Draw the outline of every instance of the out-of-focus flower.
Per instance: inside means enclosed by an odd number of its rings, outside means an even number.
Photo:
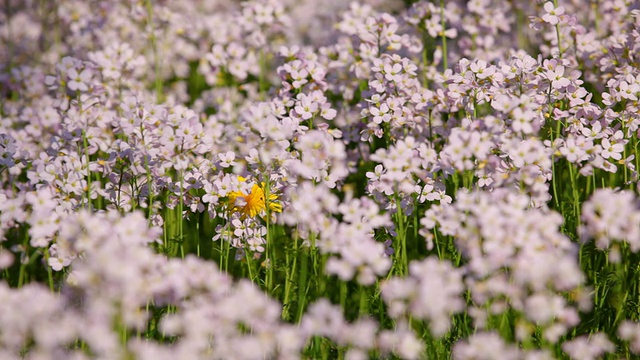
[[[628,244],[632,252],[636,252],[640,251],[640,230],[638,226],[640,223],[640,210],[636,199],[633,193],[629,191],[624,191],[617,192],[611,189],[599,189],[592,195],[590,199],[583,204],[581,216],[582,224],[577,230],[584,242],[594,238],[597,248],[605,250],[609,248],[614,241],[622,241]]]
[[[636,322],[629,320],[625,320],[619,325],[617,333],[619,337],[624,340],[630,342],[630,349],[633,354],[640,354],[640,325]]]
[[[461,294],[464,290],[462,279],[464,271],[454,267],[447,261],[442,261],[432,258],[428,258],[420,262],[412,262],[409,268],[411,276],[404,278],[394,277],[381,285],[381,294],[383,299],[389,307],[391,316],[395,318],[410,315],[415,318],[430,320],[430,332],[435,336],[442,336],[449,331],[451,323],[450,316],[465,309]]]
[[[597,333],[586,337],[588,336],[582,336],[567,342],[563,344],[562,348],[571,358],[588,360],[601,358],[606,353],[615,351],[615,345],[609,340],[605,334],[601,333]]]
[[[0,166],[5,166],[10,167],[15,164],[13,157],[17,151],[16,141],[12,136],[5,134],[0,134]]]
[[[91,73],[88,69],[84,69],[80,72],[73,68],[68,71],[67,76],[69,77],[68,88],[73,91],[87,91],[88,89],[87,83],[88,83],[91,77]]]
[[[492,359],[515,359],[522,358],[519,349],[511,345],[505,343],[501,337],[496,333],[493,332],[487,333],[480,332],[471,336],[467,341],[457,343],[454,347],[453,354],[453,358],[458,359],[473,359],[477,360]]]

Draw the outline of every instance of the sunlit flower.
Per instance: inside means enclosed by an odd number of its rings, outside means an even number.
[[[259,185],[254,184],[249,194],[246,194],[241,191],[234,191],[229,194],[229,203],[232,207],[233,211],[239,212],[244,216],[254,217],[262,213],[266,208],[265,192],[264,191],[265,184],[264,182]],[[275,202],[278,198],[277,194],[270,193],[268,197],[268,202],[270,211],[281,212],[282,208],[281,204]],[[244,179],[240,178],[242,182]]]

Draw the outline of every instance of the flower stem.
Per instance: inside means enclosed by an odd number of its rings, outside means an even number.
[[[156,98],[156,102],[161,104],[162,100],[162,80],[160,74],[160,58],[158,52],[157,38],[153,26],[153,6],[151,0],[146,0],[147,16],[147,22],[149,34],[149,38],[152,48],[154,59],[155,84]]]
[[[304,312],[307,295],[309,287],[307,281],[308,273],[308,265],[310,253],[308,254],[303,251],[299,251],[298,253],[301,258],[301,266],[298,278],[298,312],[296,320],[296,323],[299,323],[301,319]],[[311,249],[308,250],[311,252]]]
[[[285,272],[285,278],[286,276],[284,295],[282,315],[283,320],[289,320],[289,311],[291,306],[290,301],[291,290],[293,282],[293,277],[296,272],[297,262],[297,256],[290,257],[290,251],[286,251],[285,254],[286,263]],[[298,237],[294,235],[294,246],[292,250],[297,254],[299,250],[298,247]]]
[[[405,226],[406,218],[403,214],[400,198],[397,195],[395,199],[396,203],[396,208],[397,210],[395,215],[396,219],[397,232],[396,241],[395,245],[397,250],[395,254],[396,256],[397,270],[397,274],[403,276],[407,274],[408,270],[407,250],[406,237],[406,231]]]
[[[440,11],[441,21],[442,31],[441,36],[442,40],[443,62],[443,64],[444,70],[448,69],[447,42],[445,32],[445,26],[446,24],[444,10],[444,0],[440,0]]]

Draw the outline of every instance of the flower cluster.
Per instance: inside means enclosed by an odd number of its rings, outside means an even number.
[[[396,0],[326,1],[296,0],[202,1],[52,1],[6,1],[0,19],[0,195],[0,358],[279,359],[316,358],[403,358],[510,359],[631,357],[640,353],[637,300],[640,296],[640,108],[640,7],[630,0],[601,0],[588,6],[571,0],[533,2],[500,0],[402,1]]]

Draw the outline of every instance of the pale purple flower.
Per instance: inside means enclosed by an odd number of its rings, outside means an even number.
[[[545,72],[545,75],[550,82],[551,80],[551,85],[554,89],[559,90],[563,89],[571,84],[571,82],[568,78],[564,77],[565,68],[561,65],[558,65],[550,69]]]
[[[14,157],[17,151],[16,143],[15,139],[11,136],[7,134],[0,134],[0,166],[11,167],[15,164]]]
[[[81,70],[79,73],[77,69],[73,68],[68,70],[67,74],[69,81],[67,84],[68,88],[72,91],[81,91],[83,92],[88,91],[88,83],[92,76],[92,74],[90,70],[86,68]]]
[[[594,238],[597,247],[604,250],[610,247],[613,241],[622,241],[628,243],[633,252],[640,251],[640,217],[640,211],[635,197],[630,191],[624,191],[616,192],[611,189],[606,188],[597,190],[582,206],[581,218],[582,224],[578,229],[581,237],[584,242]]]
[[[601,143],[602,149],[601,156],[605,159],[611,158],[615,160],[620,160],[622,157],[622,152],[624,148],[623,144],[617,143],[612,143],[608,138],[604,138]]]
[[[573,136],[569,136],[563,144],[563,145],[559,150],[562,155],[565,156],[568,161],[572,163],[580,162],[588,159],[589,157],[587,154],[588,146],[587,141],[582,137],[577,138]]]
[[[588,360],[601,358],[605,353],[609,353],[615,351],[615,346],[604,333],[595,333],[588,336],[584,335],[563,343],[562,348],[571,358]]]
[[[406,316],[428,320],[431,333],[435,336],[443,336],[449,329],[452,315],[462,311],[465,307],[461,296],[464,290],[462,279],[464,271],[458,268],[454,268],[450,263],[437,260],[433,258],[429,258],[421,262],[411,262],[409,269],[410,277],[405,279],[392,278],[381,286],[382,297],[387,305],[392,309],[391,316],[398,318]]]
[[[401,358],[406,359],[418,359],[424,357],[424,343],[418,339],[416,335],[406,321],[401,321],[393,331],[389,330],[383,330],[379,335],[379,347],[385,352],[392,352]]]
[[[235,165],[235,153],[231,151],[227,151],[229,152],[217,154],[219,159],[220,159],[220,166],[224,168],[227,168]]]
[[[477,332],[468,339],[464,341],[456,343],[453,350],[453,358],[457,360],[494,360],[498,359],[503,360],[515,360],[521,358],[521,354],[519,349],[511,344],[507,344],[496,332]]]
[[[640,85],[636,82],[630,84],[625,81],[621,81],[619,85],[619,89],[618,93],[620,94],[620,97],[631,101],[637,101],[638,99],[637,94],[640,93]]]
[[[617,333],[620,338],[630,343],[630,349],[632,353],[636,355],[640,354],[640,325],[636,322],[629,320],[623,320],[618,327]]]
[[[8,251],[3,248],[0,252],[0,269],[2,270],[7,269],[11,266],[12,266],[15,260],[15,257],[12,252]]]
[[[542,16],[542,20],[552,25],[558,24],[561,20],[561,18],[565,11],[564,7],[560,6],[555,8],[553,1],[547,1],[544,5],[545,14]]]

